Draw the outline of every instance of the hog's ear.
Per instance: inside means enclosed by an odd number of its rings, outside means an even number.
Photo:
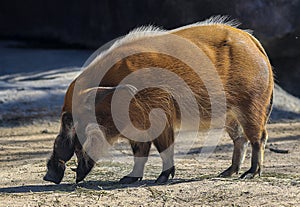
[[[84,91],[85,95],[84,97],[85,99],[85,103],[96,103],[100,102],[107,97],[107,96],[113,94],[117,89],[119,92],[123,92],[128,93],[133,96],[138,92],[137,88],[132,85],[128,84],[123,84],[125,85],[119,85],[115,87],[96,87],[88,89]]]
[[[98,103],[105,99],[109,94],[113,94],[116,88],[114,87],[94,87],[92,88],[87,89],[82,93],[83,103],[83,107],[88,110],[90,110]]]
[[[115,91],[118,90],[119,95],[126,94],[132,96],[137,93],[138,90],[133,86],[128,84],[124,84],[126,85],[119,85],[115,87],[98,87],[90,88],[86,90],[82,93],[84,102],[84,107],[89,110],[96,105],[105,100],[109,101],[111,99],[106,99],[109,97],[111,98],[112,94],[114,94]]]
[[[132,85],[128,84],[124,84],[126,85],[118,85],[116,88],[114,95],[114,104],[116,104],[116,106],[123,106],[125,102],[127,104],[131,103],[130,102],[135,96],[138,92],[138,89]]]
[[[108,97],[112,95],[115,91],[117,87],[102,87],[98,86],[100,87],[96,87],[90,88],[88,89],[83,92],[84,106],[87,109],[93,109],[91,108],[103,101]]]

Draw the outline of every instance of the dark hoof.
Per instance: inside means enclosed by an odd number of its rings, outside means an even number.
[[[233,173],[226,171],[223,172],[218,175],[219,178],[227,178],[231,177]]]
[[[80,178],[76,178],[76,184],[84,180],[84,177]]]
[[[120,178],[119,184],[131,184],[139,180],[140,182],[142,179],[142,177],[136,177],[124,176],[121,180]]]
[[[169,176],[161,175],[160,175],[155,182],[156,183],[162,184],[167,182],[169,178]]]
[[[174,166],[169,169],[162,172],[159,176],[155,182],[156,183],[163,184],[161,183],[166,183],[168,181],[170,174],[172,177],[173,178],[175,174],[175,168]]]
[[[250,179],[254,178],[258,173],[260,177],[261,172],[259,171],[261,170],[254,171],[250,169],[251,170],[246,171],[245,173],[240,176],[240,179]]]
[[[224,171],[220,174],[219,173],[218,177],[225,178],[231,177],[234,173],[238,174],[238,170],[235,170],[231,167],[230,167]]]
[[[48,175],[47,175],[43,177],[43,180],[46,181],[52,182],[56,184],[58,184],[62,181],[57,179],[56,179]]]
[[[241,179],[251,179],[255,177],[255,174],[253,173],[245,173],[241,175],[240,178]]]

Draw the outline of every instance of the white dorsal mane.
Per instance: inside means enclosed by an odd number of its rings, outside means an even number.
[[[131,42],[147,37],[152,37],[165,34],[170,33],[189,28],[201,26],[214,25],[220,25],[218,24],[226,25],[234,27],[237,27],[241,24],[236,20],[230,20],[229,16],[225,16],[219,15],[217,16],[210,17],[210,18],[200,22],[198,22],[180,27],[175,29],[169,30],[165,30],[159,27],[151,25],[138,27],[132,30],[126,35],[119,39],[114,42],[110,48],[100,53],[93,61],[98,60],[109,53],[110,51],[127,43]],[[251,33],[251,31],[246,30],[246,31]]]

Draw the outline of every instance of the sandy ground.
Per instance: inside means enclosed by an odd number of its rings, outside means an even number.
[[[83,183],[75,185],[75,174],[69,169],[77,165],[74,157],[68,164],[65,177],[61,185],[54,185],[42,180],[46,170],[46,161],[51,152],[54,140],[59,129],[59,124],[56,120],[59,115],[65,91],[70,82],[77,76],[82,65],[93,51],[54,50],[22,47],[19,42],[0,42],[0,155],[0,206],[300,206],[300,122],[269,124],[270,139],[267,147],[289,150],[289,154],[278,154],[266,149],[265,168],[262,177],[251,180],[239,180],[237,175],[229,179],[221,179],[216,176],[230,165],[232,150],[232,143],[228,136],[224,136],[213,154],[207,159],[200,158],[199,153],[204,140],[200,138],[191,148],[186,140],[195,139],[187,134],[186,139],[177,141],[175,158],[177,171],[174,179],[164,185],[155,185],[154,181],[161,172],[161,160],[157,152],[153,149],[147,165],[143,181],[132,185],[119,185],[117,181],[131,171],[133,162],[129,147],[123,142],[118,144],[112,156],[99,162]],[[274,100],[274,109],[270,119],[277,122],[289,119],[300,120],[300,100],[288,94],[276,85]],[[246,171],[250,165],[250,149],[241,172]],[[34,121],[46,117],[50,117],[49,121]],[[19,126],[11,127],[12,123]]]
[[[155,185],[154,181],[161,171],[161,160],[153,148],[145,172],[144,179],[136,184],[128,185],[121,185],[117,183],[120,178],[130,172],[132,165],[132,158],[127,146],[121,143],[117,145],[113,157],[100,161],[84,181],[78,185],[74,184],[75,174],[69,168],[76,166],[75,157],[68,163],[66,173],[62,184],[55,185],[42,180],[46,170],[46,161],[52,149],[52,145],[59,127],[59,122],[37,123],[25,126],[0,128],[0,163],[1,167],[0,180],[0,206],[300,206],[300,123],[276,123],[268,125],[270,138],[267,147],[288,150],[287,154],[276,153],[267,148],[265,156],[265,164],[263,175],[251,180],[239,180],[237,176],[227,179],[217,178],[217,174],[229,166],[232,152],[232,144],[230,138],[225,134],[213,154],[207,159],[200,159],[198,153],[201,148],[201,140],[198,140],[188,153],[184,152],[186,148],[184,141],[177,143],[175,160],[177,170],[174,179],[163,185]],[[250,163],[250,150],[248,150],[247,156],[241,172],[248,170]]]

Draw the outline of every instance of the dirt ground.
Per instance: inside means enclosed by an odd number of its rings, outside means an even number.
[[[121,185],[116,182],[130,171],[132,166],[132,160],[128,146],[124,147],[121,143],[117,145],[115,155],[100,161],[84,181],[78,185],[74,184],[75,174],[69,168],[76,166],[75,157],[68,163],[66,173],[63,181],[59,186],[42,180],[46,170],[46,161],[51,152],[54,139],[59,128],[59,123],[55,122],[48,123],[37,123],[26,126],[0,128],[0,163],[1,167],[0,178],[0,206],[300,206],[300,123],[276,123],[268,125],[269,133],[269,139],[265,155],[264,170],[263,175],[250,180],[240,180],[237,175],[227,179],[216,177],[220,172],[229,166],[233,147],[230,139],[226,134],[219,143],[214,153],[206,159],[201,159],[198,153],[201,148],[201,141],[198,140],[188,153],[184,152],[186,149],[184,141],[177,143],[175,160],[176,164],[176,176],[165,185],[155,185],[154,181],[161,171],[161,161],[157,153],[152,149],[143,180],[135,184],[129,185]],[[245,162],[241,170],[242,173],[250,167],[250,150],[248,150]],[[289,153],[278,153],[270,151],[270,148],[288,150]]]

